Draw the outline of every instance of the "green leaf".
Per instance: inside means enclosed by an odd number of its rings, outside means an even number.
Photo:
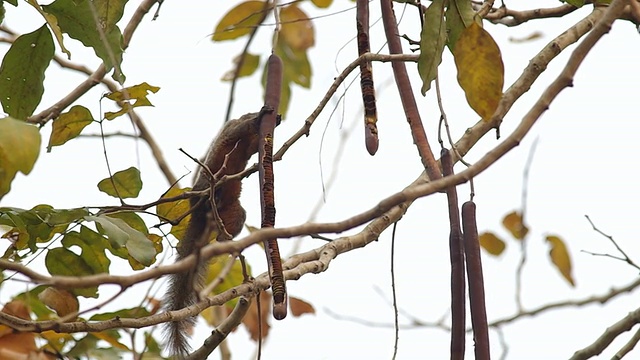
[[[26,175],[30,173],[38,157],[40,149],[40,134],[36,126],[8,117],[0,119],[0,199],[9,192],[11,183],[18,171]]]
[[[88,216],[84,218],[89,221],[93,221],[100,224],[101,228],[100,232],[105,234],[108,238],[111,244],[116,248],[125,246],[131,256],[143,265],[148,266],[152,264],[155,260],[157,253],[153,242],[147,238],[144,234],[136,230],[130,226],[123,220],[106,216]]]
[[[93,122],[94,120],[90,111],[84,107],[79,105],[75,105],[67,112],[62,114],[53,121],[52,131],[47,149],[47,152],[50,152],[53,146],[59,146],[78,136],[85,127]]]
[[[105,117],[108,121],[125,114],[133,108],[144,106],[154,106],[147,97],[149,92],[155,93],[159,91],[160,87],[152,86],[145,82],[143,83],[110,93],[104,96],[114,101],[121,102],[129,100],[135,100],[133,104],[126,102],[121,110],[117,112],[106,112]]]
[[[13,43],[5,55],[0,68],[0,100],[3,106],[4,112],[17,119],[25,119],[32,114],[41,100],[44,90],[44,73],[54,55],[55,47],[50,33],[47,27],[44,25],[36,31],[19,36]]]
[[[45,286],[40,285],[42,286],[37,286],[30,290],[16,295],[14,299],[22,301],[26,303],[29,309],[32,313],[36,315],[36,320],[50,320],[54,312],[40,301],[37,296],[49,287]]]
[[[80,232],[80,236],[88,242],[99,244],[107,250],[112,254],[122,259],[128,259],[129,255],[126,248],[116,244],[116,247],[112,246],[112,245],[108,239],[102,235],[85,226],[81,226]]]
[[[583,7],[586,2],[584,1],[586,0],[562,0],[562,1],[574,6],[577,8]]]
[[[149,235],[148,229],[144,221],[139,215],[134,212],[128,211],[124,211],[126,212],[121,212],[109,214],[107,216],[114,218],[120,219],[126,223],[131,227],[136,230],[146,235]]]
[[[74,276],[74,277],[81,276],[94,275],[95,273],[91,266],[86,260],[69,250],[63,247],[51,249],[47,252],[45,259],[45,265],[51,275]],[[98,289],[96,285],[95,287],[79,288],[70,289],[72,293],[80,296],[96,298],[98,297]]]
[[[455,46],[454,53],[454,59],[458,73],[457,78],[460,85],[465,93],[467,101],[471,107],[483,120],[488,121],[496,110],[502,96],[502,90],[504,83],[504,67],[499,47],[488,32],[474,22],[462,32]]]
[[[434,0],[425,12],[424,17],[425,17],[424,24],[421,35],[420,48],[420,52],[418,60],[418,71],[423,82],[421,90],[423,97],[431,87],[431,83],[437,76],[437,69],[442,60],[442,56],[447,36],[444,19],[444,0]]]
[[[247,52],[245,55],[244,60],[240,69],[237,76],[238,78],[245,77],[252,75],[257,70],[259,63],[260,59],[260,55],[255,55]],[[235,57],[233,61],[234,65],[234,68],[226,72],[221,79],[223,81],[233,81],[240,57],[240,55]]]
[[[110,312],[98,314],[93,315],[89,320],[94,321],[104,321],[113,319],[117,317],[122,318],[139,318],[151,315],[148,310],[142,307],[137,307],[133,308],[123,309],[113,312]]]
[[[235,39],[250,33],[255,26],[259,25],[264,16],[263,15],[263,11],[269,11],[264,9],[265,3],[261,1],[244,1],[225,14],[216,27],[212,37],[213,41],[221,41]]]
[[[448,36],[447,41],[447,45],[452,53],[456,42],[463,30],[474,22],[474,18],[475,12],[472,7],[470,0],[450,0],[445,14],[446,20],[446,25]],[[475,22],[482,26],[481,22],[478,18]]]
[[[109,218],[105,216],[86,216],[85,220],[89,221],[93,221],[101,226],[98,228],[99,232],[106,235],[112,247],[116,248],[120,248],[124,246],[129,239],[129,235]]]
[[[82,219],[90,213],[84,208],[77,208],[75,209],[53,209],[45,220],[47,223],[53,226],[57,225],[70,224],[71,222],[75,222]]]
[[[3,2],[6,2],[14,6],[18,6],[18,0],[3,0]]]
[[[117,172],[110,178],[105,178],[98,183],[99,190],[113,197],[126,198],[134,198],[138,196],[142,187],[142,183],[139,170],[134,167],[131,167],[125,170]]]
[[[71,37],[82,42],[85,46],[93,48],[94,52],[104,62],[107,72],[116,66],[112,79],[124,83],[124,76],[119,70],[122,60],[123,49],[121,32],[116,23],[120,20],[127,0],[97,0],[91,1],[63,0],[57,0],[50,4],[42,6],[44,11],[55,16],[62,31]],[[102,39],[94,18],[91,3],[95,9],[98,20],[106,41]]]
[[[284,42],[279,42],[275,53],[283,60],[283,84],[292,82],[308,89],[311,85],[312,71],[310,63],[308,58],[306,49],[300,50],[295,50],[291,48]],[[265,65],[265,74],[266,72],[266,63]]]
[[[92,241],[93,239],[81,235],[83,234],[76,232],[69,232],[64,237],[62,241],[63,246],[68,249],[72,248],[74,245],[81,248],[81,253],[80,255],[85,262],[90,266],[94,274],[101,273],[108,273],[110,264],[110,261],[105,252],[105,248],[106,240],[99,242]]]

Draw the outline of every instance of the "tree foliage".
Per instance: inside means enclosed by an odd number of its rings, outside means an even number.
[[[163,358],[163,341],[152,326],[201,313],[208,324],[218,328],[211,340],[217,345],[242,322],[255,342],[268,336],[271,298],[267,289],[280,290],[266,274],[251,274],[251,265],[237,257],[250,245],[263,244],[272,255],[275,239],[306,235],[317,237],[367,226],[354,235],[342,236],[318,248],[283,260],[284,278],[296,280],[309,273],[323,273],[336,256],[373,243],[385,229],[399,220],[413,201],[443,191],[448,193],[451,231],[452,297],[452,357],[464,357],[465,266],[468,276],[473,331],[488,341],[475,354],[482,359],[489,353],[487,328],[501,326],[486,319],[482,281],[480,260],[465,242],[478,243],[490,256],[502,256],[512,242],[524,252],[529,235],[524,206],[503,216],[502,225],[516,242],[505,241],[497,230],[477,234],[474,196],[462,206],[462,225],[455,186],[468,182],[517,146],[563,88],[570,86],[574,75],[594,43],[619,19],[640,23],[640,5],[636,0],[572,1],[550,8],[521,11],[468,0],[398,1],[381,0],[382,6],[404,7],[421,29],[418,42],[403,36],[410,46],[418,46],[418,54],[408,54],[397,48],[400,35],[394,15],[383,12],[387,40],[391,55],[371,53],[368,45],[351,54],[353,62],[340,74],[312,114],[282,148],[267,156],[277,162],[314,126],[314,122],[351,72],[359,67],[364,76],[361,80],[367,149],[372,156],[378,150],[376,103],[385,102],[374,92],[373,62],[392,62],[395,81],[402,96],[402,108],[396,112],[405,114],[422,162],[417,168],[424,173],[403,191],[382,199],[375,207],[337,223],[306,223],[290,228],[273,228],[273,221],[232,242],[210,243],[195,255],[173,265],[161,262],[174,243],[183,239],[190,214],[189,198],[199,194],[188,187],[181,187],[168,169],[163,172],[171,186],[146,204],[136,200],[144,189],[140,167],[111,168],[108,155],[104,158],[110,174],[97,183],[95,191],[113,198],[117,205],[92,205],[67,210],[45,202],[28,210],[2,203],[0,219],[4,252],[0,261],[0,285],[18,278],[29,283],[28,290],[14,294],[0,315],[0,358],[39,356],[45,358],[116,358],[124,356]],[[24,3],[6,0],[1,3],[3,17],[6,6],[32,6],[34,16],[42,17],[41,26],[29,33],[15,34],[5,27],[0,28],[9,44],[0,68],[0,99],[5,115],[0,121],[0,200],[11,191],[11,185],[40,165],[42,143],[49,153],[81,137],[92,124],[102,128],[104,121],[131,122],[139,135],[152,149],[157,146],[136,111],[153,105],[154,94],[162,91],[161,87],[144,82],[132,84],[126,80],[126,51],[133,33],[154,5],[158,16],[162,16],[161,0],[144,0],[136,4],[115,0],[56,0],[46,5],[30,0]],[[318,0],[283,3],[268,1],[238,1],[213,25],[212,42],[242,41],[246,47],[236,56],[225,54],[232,66],[220,81],[234,83],[261,71],[267,97],[277,95],[277,111],[285,118],[292,101],[306,96],[301,90],[313,87],[312,49],[317,42],[313,13],[331,16],[343,3]],[[444,61],[454,62],[459,86],[466,96],[467,104],[481,119],[454,142],[448,133],[450,150],[445,148],[442,132],[437,134],[440,146],[453,162],[449,171],[436,159],[421,119],[410,82],[420,84],[422,95],[435,93],[440,103],[439,69]],[[506,90],[503,53],[487,28],[496,24],[517,26],[529,20],[561,17],[587,5],[593,12],[543,48]],[[211,259],[207,277],[207,297],[183,312],[165,312],[154,293],[129,307],[107,312],[101,308],[130,288],[194,266],[194,262]],[[498,129],[514,102],[525,93],[559,53],[580,40],[562,72],[503,142],[458,173],[452,170],[484,135]],[[88,79],[53,104],[42,103],[46,73],[54,61],[73,72],[68,60],[75,51],[70,37],[93,51],[101,66],[85,74]],[[570,286],[575,286],[570,248],[562,236],[550,231],[544,238],[549,247],[549,262]],[[80,97],[99,83],[108,87],[103,99],[118,110],[95,113]],[[281,93],[269,92],[268,61],[281,60]],[[313,304],[292,295],[288,302],[293,317],[317,312]],[[248,52],[256,33],[273,31],[271,42],[257,53]],[[608,346],[610,342],[597,340],[591,347],[577,352],[574,358],[589,358]],[[107,284],[115,284],[119,289],[112,298],[101,293]],[[358,27],[358,41],[372,41],[367,28]],[[30,262],[42,258],[46,271],[30,267]],[[132,17],[123,19],[126,6],[137,8]],[[255,165],[235,176],[246,177],[257,170]],[[626,329],[614,327],[608,331],[614,338]],[[518,305],[516,320],[529,314]],[[440,104],[440,126],[448,119]],[[49,139],[43,139],[43,128],[51,126]],[[155,161],[165,163],[160,152],[154,151]],[[622,320],[640,323],[638,314]],[[99,305],[87,305],[86,299],[98,299]],[[615,289],[605,301],[625,291]],[[348,4],[363,7],[365,0]],[[228,102],[227,121],[233,103]]]

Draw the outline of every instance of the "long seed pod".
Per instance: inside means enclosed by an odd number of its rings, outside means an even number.
[[[273,150],[273,135],[277,120],[277,111],[279,107],[283,73],[283,62],[277,55],[273,54],[268,58],[265,98],[265,105],[263,109],[260,130],[259,157],[259,173],[261,190],[262,228],[274,227],[276,210],[274,196],[274,179],[272,158]],[[275,319],[280,320],[285,318],[287,314],[287,295],[277,238],[265,240],[265,247],[273,296],[273,315]]]
[[[446,189],[448,204],[448,209],[450,224],[450,234],[449,239],[451,270],[451,313],[452,317],[451,338],[451,346],[450,351],[452,360],[463,360],[465,351],[465,321],[466,317],[465,310],[465,266],[464,261],[463,238],[460,223],[460,214],[457,193],[455,186],[452,186]],[[453,175],[453,164],[450,152],[446,149],[442,149],[441,154],[441,161],[444,177]]]
[[[476,219],[476,207],[475,203],[471,201],[466,201],[462,207],[462,223],[464,236],[464,246],[467,269],[467,274],[469,285],[469,295],[472,326],[474,335],[475,351],[475,360],[490,360],[490,347],[486,311],[484,285],[480,248],[478,238]]]
[[[377,113],[374,84],[372,74],[372,66],[370,61],[362,61],[360,64],[360,80],[364,109],[365,141],[367,151],[373,156],[377,151],[379,143],[377,124]],[[357,10],[357,20],[356,18],[358,52],[359,56],[370,52],[369,29],[369,0],[357,0],[356,4]]]
[[[405,114],[410,127],[414,143],[419,153],[422,163],[429,178],[432,181],[439,179],[441,176],[438,165],[430,146],[424,129],[410,81],[408,73],[404,62],[394,61],[391,65],[398,90]],[[397,22],[393,9],[393,0],[380,0],[381,10],[383,24],[390,54],[401,54],[403,53],[398,32]]]

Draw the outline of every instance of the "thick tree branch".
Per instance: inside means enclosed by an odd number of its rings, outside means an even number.
[[[583,349],[576,352],[569,360],[585,360],[600,354],[621,334],[632,329],[636,324],[640,323],[640,308],[638,308],[611,326],[607,328],[603,334],[593,343]]]

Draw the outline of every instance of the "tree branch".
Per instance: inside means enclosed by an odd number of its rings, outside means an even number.
[[[593,343],[583,349],[576,351],[570,360],[584,360],[600,354],[605,349],[622,333],[631,330],[636,324],[640,323],[640,307],[630,313],[619,321],[607,328],[603,334]]]
[[[81,83],[72,91],[53,105],[37,114],[33,115],[27,119],[27,122],[42,125],[48,121],[57,117],[60,113],[88,91],[96,85],[100,83],[106,74],[106,69],[103,62],[87,79]],[[138,7],[125,28],[123,32],[123,49],[127,48],[134,33],[144,16],[148,13],[150,9],[158,0],[143,0]]]

